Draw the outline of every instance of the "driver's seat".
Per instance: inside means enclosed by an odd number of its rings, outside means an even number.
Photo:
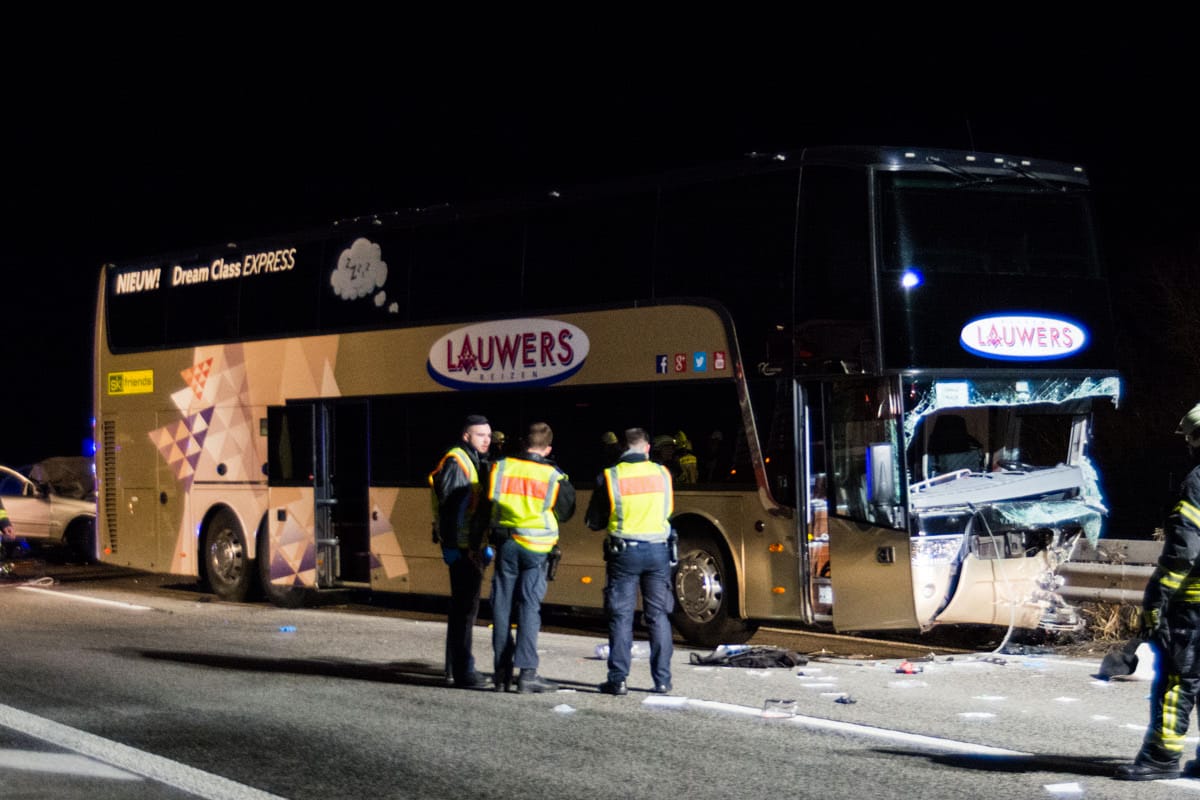
[[[982,472],[984,468],[985,452],[982,445],[968,433],[965,418],[959,415],[950,414],[937,417],[930,436],[928,449],[930,477],[963,469],[967,469],[973,472]]]

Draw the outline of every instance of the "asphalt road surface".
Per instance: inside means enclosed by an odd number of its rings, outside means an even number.
[[[183,583],[98,568],[62,569],[53,584],[36,585],[30,572],[0,582],[0,760],[3,797],[432,798],[851,797],[1180,797],[1200,790],[1200,781],[1154,782],[1132,786],[1108,778],[1138,747],[1146,719],[1146,682],[1097,680],[1099,658],[1070,658],[1046,652],[1012,655],[915,646],[903,655],[885,653],[872,639],[805,647],[809,661],[792,668],[742,669],[691,664],[703,652],[678,645],[673,661],[675,691],[670,696],[651,695],[647,661],[635,658],[628,697],[613,698],[594,691],[606,668],[594,653],[605,637],[587,624],[566,633],[553,618],[540,638],[541,671],[563,688],[540,696],[448,689],[443,679],[444,618],[433,608],[399,609],[356,598],[302,611],[219,602]],[[475,652],[485,670],[490,658],[490,631],[483,623],[476,629]],[[795,650],[789,633],[762,631],[756,638]]]

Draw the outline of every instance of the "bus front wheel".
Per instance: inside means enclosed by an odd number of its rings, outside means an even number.
[[[220,509],[207,524],[204,546],[205,572],[209,587],[221,599],[233,602],[244,602],[249,593],[253,577],[252,563],[248,557],[245,536],[235,515],[228,509]]]
[[[679,561],[673,575],[675,610],[672,615],[672,622],[685,640],[694,645],[712,647],[725,643],[744,643],[754,634],[755,626],[735,617],[735,579],[728,560],[719,544],[710,536],[695,536],[681,533],[679,543]]]

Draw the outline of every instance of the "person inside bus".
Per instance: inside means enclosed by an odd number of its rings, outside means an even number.
[[[476,672],[472,649],[473,631],[480,603],[483,572],[486,566],[482,552],[486,520],[480,513],[482,488],[481,475],[487,468],[487,454],[492,441],[492,431],[486,416],[470,415],[465,419],[460,432],[460,441],[448,449],[429,478],[437,503],[436,530],[449,571],[451,595],[447,627],[446,657],[448,670],[457,688],[480,689],[489,687],[491,682]]]
[[[674,437],[666,434],[654,437],[649,459],[663,465],[670,471],[673,480],[678,480],[680,473],[680,466],[677,455],[677,444]]]
[[[704,459],[704,467],[703,472],[707,483],[714,483],[727,479],[730,468],[730,455],[726,446],[723,432],[718,429],[714,429],[709,436]]]
[[[516,688],[519,693],[536,693],[556,691],[556,684],[538,675],[537,639],[540,627],[540,609],[547,587],[548,559],[558,540],[559,523],[567,521],[575,512],[576,491],[568,478],[550,459],[554,432],[548,424],[539,422],[529,425],[523,454],[503,458],[491,465],[486,502],[489,508],[496,554],[491,597],[493,628],[494,687],[496,691],[509,691],[512,687],[514,669],[519,669]],[[514,608],[519,609],[515,642],[510,628]]]
[[[682,430],[678,430],[674,437],[677,446],[676,453],[676,459],[678,464],[679,472],[675,483],[693,485],[698,483],[699,477],[698,459],[694,452],[690,441]]]
[[[606,469],[616,464],[620,459],[624,449],[620,443],[616,434],[612,431],[605,431],[601,437],[602,461],[602,466]]]
[[[491,445],[488,452],[488,458],[490,462],[495,462],[505,455],[507,440],[506,434],[500,430],[494,430],[492,434]]]

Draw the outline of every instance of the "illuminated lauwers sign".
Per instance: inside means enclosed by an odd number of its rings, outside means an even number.
[[[1085,328],[1074,320],[1038,315],[998,315],[978,318],[967,323],[962,329],[959,342],[968,351],[985,358],[1024,361],[1059,359],[1081,351],[1086,345],[1088,336]]]
[[[548,385],[564,380],[574,374],[584,365],[589,349],[589,341],[585,332],[572,324],[546,319],[519,319],[476,324],[455,330],[436,340],[430,349],[427,369],[433,380],[452,388],[471,389],[489,386]]]

